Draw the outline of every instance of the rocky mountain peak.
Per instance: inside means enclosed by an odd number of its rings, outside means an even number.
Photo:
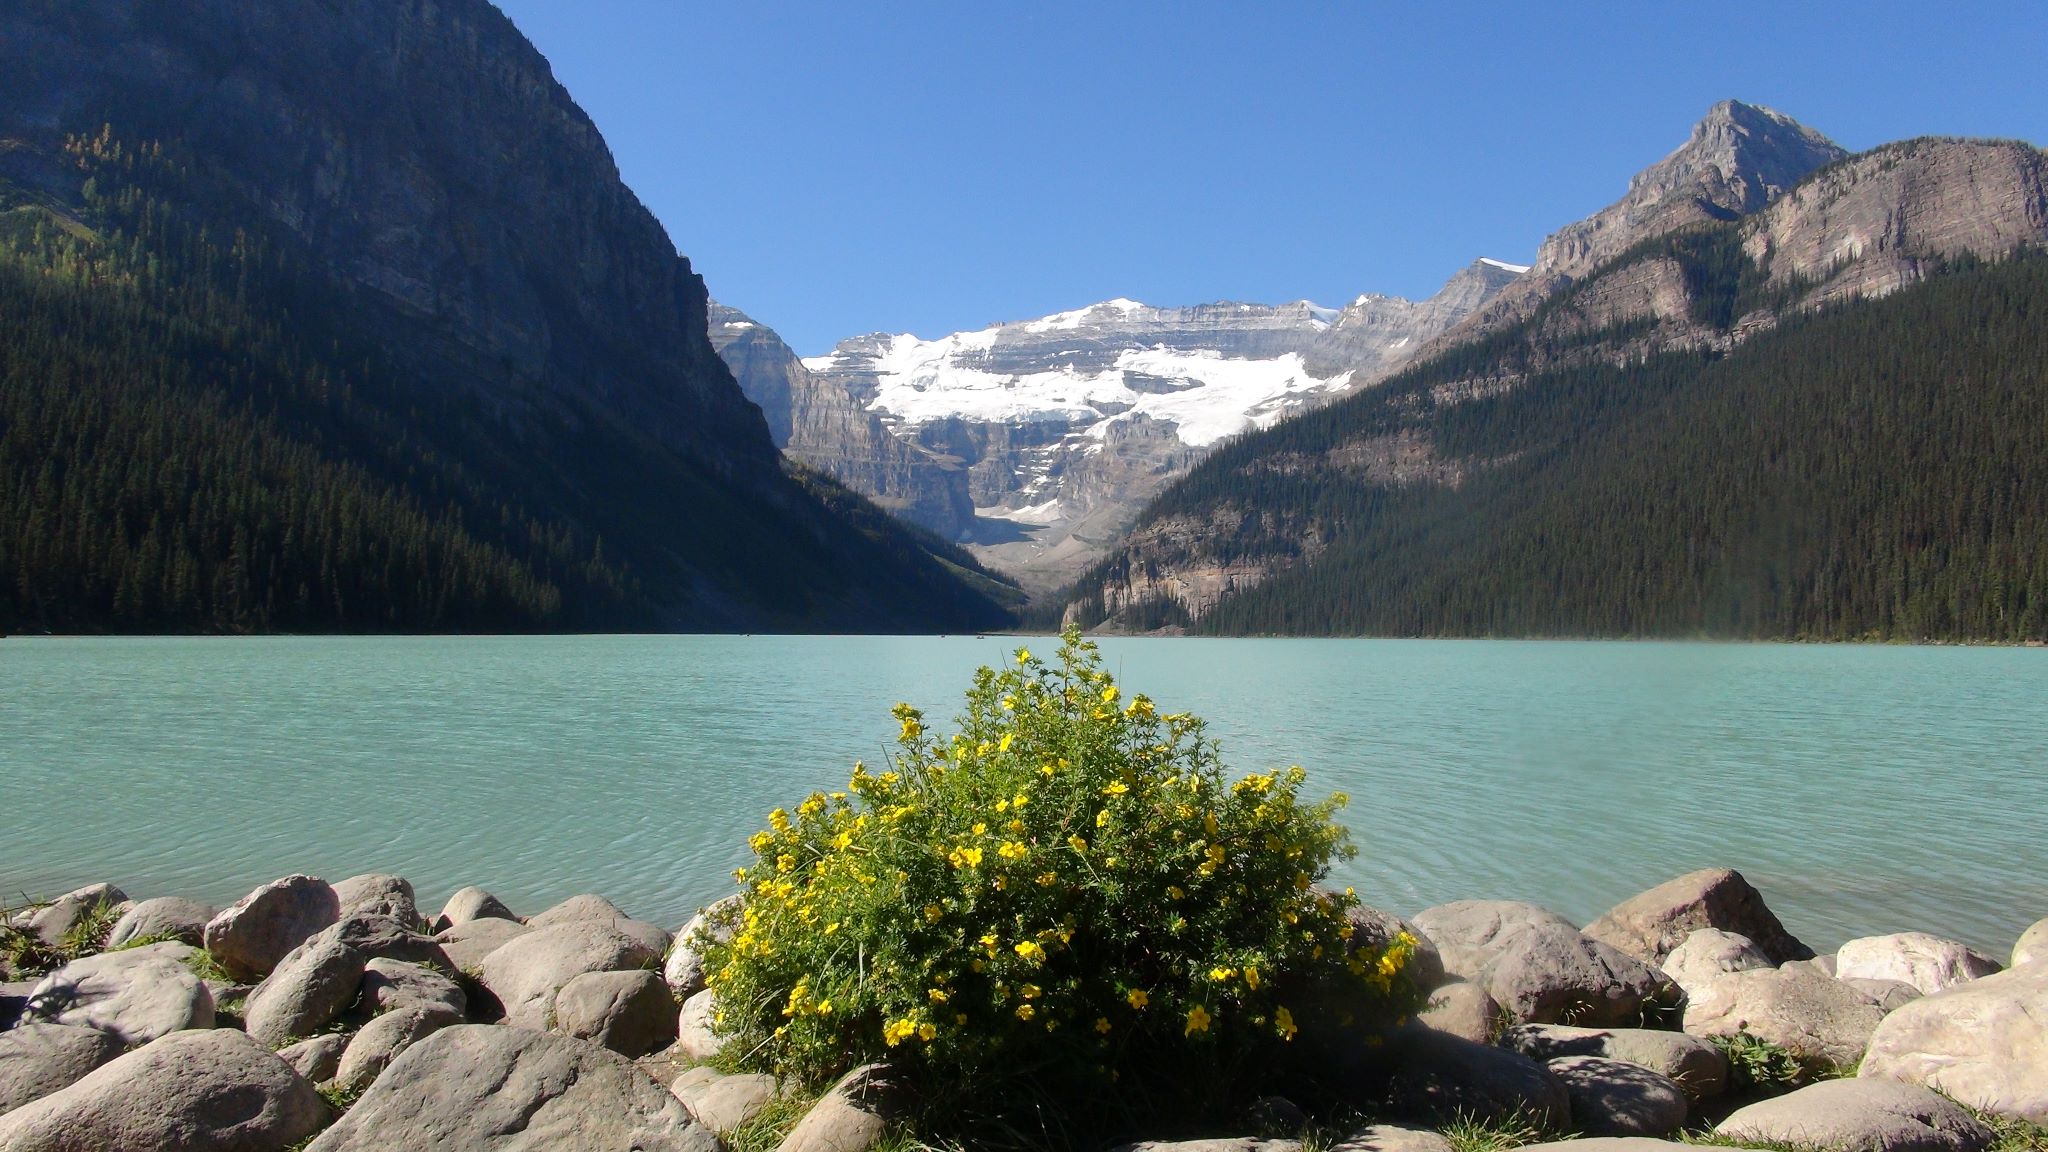
[[[1817,131],[1771,109],[1731,100],[1716,104],[1694,128],[1688,140],[1667,157],[1632,177],[1627,195],[1609,207],[1550,236],[1541,247],[1534,267],[1537,277],[1581,275],[1643,239],[1707,221],[1747,215],[1761,209],[1813,171],[1849,154]]]

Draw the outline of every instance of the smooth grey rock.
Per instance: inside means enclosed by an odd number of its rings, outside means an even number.
[[[1445,1121],[1462,1115],[1482,1120],[1507,1120],[1518,1116],[1547,1129],[1562,1129],[1569,1119],[1569,1101],[1563,1085],[1543,1066],[1515,1052],[1416,1027],[1399,1031],[1387,1044],[1391,1070],[1387,1102],[1399,1114]]]
[[[698,1121],[723,1138],[758,1115],[774,1101],[780,1092],[774,1076],[759,1074],[721,1076],[714,1074],[686,1084],[679,1078],[672,1090]]]
[[[568,898],[529,918],[527,922],[531,927],[539,928],[592,920],[607,923],[617,920],[630,919],[625,912],[603,896],[592,894],[583,894]]]
[[[1843,1068],[1852,1067],[1860,1059],[1885,1013],[1876,1001],[1847,985],[1804,966],[1727,973],[1708,982],[1686,1008],[1683,1030],[1704,1037],[1731,1036],[1744,1032],[1780,1045],[1804,1059]]]
[[[1896,980],[1852,978],[1842,981],[1854,989],[1876,1001],[1887,1014],[1923,996],[1922,992],[1912,985]]]
[[[677,1001],[684,1001],[704,989],[707,975],[704,969],[702,953],[709,945],[727,943],[736,931],[744,904],[743,895],[735,894],[724,898],[699,912],[676,933],[663,964],[663,976]]]
[[[1740,873],[1727,869],[1704,869],[1683,875],[1620,903],[1585,928],[1585,933],[1647,964],[1657,965],[1695,931],[1712,928],[1745,936],[1775,963],[1812,957],[1814,952],[1788,933],[1757,891]]]
[[[496,897],[480,887],[470,886],[459,890],[448,899],[432,926],[438,935],[451,928],[482,919],[498,919],[517,923],[517,917]]]
[[[219,912],[212,906],[177,897],[159,897],[138,902],[117,921],[107,941],[108,948],[117,948],[146,939],[171,939],[197,947],[203,947],[205,927]]]
[[[339,902],[332,888],[318,878],[294,874],[259,887],[209,921],[204,934],[204,946],[219,965],[237,980],[254,983],[269,975],[286,955],[315,934],[335,923],[339,916]]]
[[[441,945],[431,937],[415,931],[395,918],[378,913],[358,912],[341,918],[320,933],[317,938],[335,940],[348,944],[370,958],[382,958],[433,966],[451,973],[457,971]]]
[[[1379,1123],[1353,1133],[1331,1148],[1331,1152],[1452,1152],[1452,1145],[1442,1134],[1432,1129],[1389,1123]]]
[[[1659,968],[1690,996],[1714,977],[1730,972],[1772,968],[1778,966],[1752,940],[1739,934],[1709,928],[1693,932],[1663,960]]]
[[[1546,1068],[1563,1083],[1569,1097],[1573,1128],[1580,1132],[1597,1136],[1662,1136],[1676,1133],[1684,1124],[1691,1106],[1687,1094],[1670,1078],[1638,1064],[1592,1056],[1567,1056],[1548,1061]]]
[[[712,1067],[705,1065],[696,1065],[685,1070],[676,1076],[670,1088],[680,1096],[684,1091],[712,1083],[723,1077],[723,1073]]]
[[[349,1040],[332,1078],[335,1086],[344,1091],[360,1091],[367,1088],[403,1051],[435,1032],[464,1022],[460,1014],[438,1003],[403,1007],[378,1017],[368,1023]]]
[[[1524,1025],[1511,1028],[1501,1037],[1500,1044],[1541,1062],[1569,1056],[1594,1056],[1643,1066],[1672,1080],[1695,1101],[1717,1097],[1726,1091],[1729,1073],[1728,1058],[1709,1040],[1684,1033],[1637,1029],[1586,1029],[1557,1025]]]
[[[22,927],[38,936],[44,944],[57,947],[78,922],[89,913],[102,907],[115,907],[128,903],[127,895],[112,884],[98,883],[67,892],[44,906],[30,910]]]
[[[454,979],[426,966],[380,957],[369,960],[364,969],[357,1008],[363,1019],[368,1019],[403,1007],[424,1006],[439,1006],[459,1016],[465,1016],[468,1009],[466,993]]]
[[[690,997],[683,1005],[678,1015],[678,1033],[675,1048],[687,1058],[702,1061],[709,1060],[716,1056],[724,1043],[716,1034],[713,1026],[716,1013],[715,993],[709,988]]]
[[[333,884],[339,907],[338,915],[343,918],[360,913],[371,913],[391,917],[409,930],[423,926],[412,885],[406,879],[394,875],[371,873],[351,877]]]
[[[1926,995],[2001,971],[2001,964],[1961,943],[1917,931],[1849,940],[1836,953],[1836,977],[1843,979],[1878,979],[1904,982]]]
[[[223,1029],[172,1033],[112,1061],[68,1087],[0,1117],[0,1151],[17,1152],[281,1152],[316,1132],[331,1112],[317,1092],[282,1059],[240,1032]]]
[[[454,969],[461,972],[475,972],[484,958],[507,942],[534,931],[525,925],[508,919],[480,918],[453,925],[434,936]]]
[[[500,1000],[508,1024],[544,1030],[551,1025],[555,999],[561,988],[576,976],[589,972],[651,968],[660,954],[613,930],[607,921],[583,921],[544,926],[510,941],[486,956],[478,967],[478,980]]]
[[[122,1053],[126,1047],[118,1037],[99,1029],[44,1023],[0,1031],[0,1115],[67,1087]]]
[[[30,1020],[104,1029],[131,1045],[142,1044],[179,1030],[212,1028],[215,1006],[206,986],[183,961],[193,950],[181,944],[166,943],[83,958],[54,970],[34,987],[24,1017]]]
[[[1994,1132],[1957,1104],[1923,1087],[1881,1080],[1851,1079],[1824,1081],[1782,1096],[1747,1106],[1726,1118],[1715,1130],[1716,1135],[1827,1149],[1831,1152],[1980,1152],[1994,1140]]]
[[[619,919],[610,922],[610,928],[638,942],[658,960],[654,967],[658,975],[660,968],[659,959],[669,952],[673,944],[673,937],[667,930],[651,922],[628,919]]]
[[[564,1034],[595,1042],[630,1058],[638,1058],[665,1048],[677,1039],[679,1009],[663,978],[653,971],[586,972],[569,980],[557,994],[554,1007],[554,1029]]]
[[[2016,942],[2012,952],[2010,966],[2014,968],[2048,960],[2048,919],[2042,919],[2025,930]]]
[[[320,1031],[336,1019],[356,1000],[368,957],[353,947],[324,935],[291,952],[249,998],[244,1014],[246,1032],[253,1038],[274,1050]]]
[[[885,1065],[869,1063],[848,1073],[810,1109],[778,1146],[777,1152],[868,1152],[886,1137],[891,1122],[901,1113],[904,1090],[895,1073]]]
[[[1493,1043],[1501,1028],[1504,1010],[1484,989],[1461,980],[1442,985],[1431,993],[1427,1008],[1419,1014],[1418,1020],[1427,1027],[1477,1043]]]
[[[592,1044],[559,1035],[506,1026],[456,1025],[436,1032],[401,1052],[342,1119],[313,1142],[308,1152],[388,1152],[393,1149],[430,1149],[434,1152],[552,1152],[569,1149],[631,1149],[637,1152],[722,1152],[716,1136],[694,1120],[680,1101],[623,1057]]]
[[[1958,986],[1904,1005],[1885,1018],[1875,1031],[1859,1075],[1923,1085],[1972,1106],[2048,1125],[2048,964],[2033,963]]]
[[[316,1085],[332,1080],[338,1071],[343,1054],[350,1042],[350,1036],[337,1033],[326,1033],[305,1039],[279,1050],[278,1055],[295,1069],[307,1081]]]
[[[1602,943],[1585,936],[1560,917],[1533,905],[1513,902],[1463,901],[1430,909],[1416,916],[1414,924],[1436,944],[1448,974],[1484,988],[1517,1022],[1634,1026],[1671,1014],[1683,1003],[1683,994],[1662,973]]]

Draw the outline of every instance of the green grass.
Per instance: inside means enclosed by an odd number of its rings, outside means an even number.
[[[1467,1113],[1460,1113],[1442,1126],[1439,1131],[1451,1145],[1453,1152],[1505,1152],[1528,1145],[1546,1142],[1553,1138],[1536,1118],[1518,1112],[1508,1118],[1483,1118]]]
[[[1853,1073],[1853,1069],[1843,1070],[1823,1061],[1805,1059],[1781,1045],[1740,1031],[1733,1036],[1713,1037],[1712,1041],[1728,1060],[1730,1069],[1728,1092],[1731,1096],[1780,1096],[1818,1081]]]
[[[729,1152],[773,1152],[817,1100],[816,1096],[788,1091],[773,1100],[758,1114],[723,1138]]]
[[[1995,1141],[1986,1152],[2048,1152],[2048,1125],[2038,1124],[2021,1118],[1986,1112],[1975,1108],[1970,1108],[1971,1112],[1995,1132]]]
[[[102,899],[84,909],[55,945],[51,945],[33,931],[5,925],[4,921],[12,915],[48,906],[31,904],[18,909],[0,906],[0,960],[20,978],[43,976],[67,963],[102,952],[113,927],[122,914],[117,904]]]

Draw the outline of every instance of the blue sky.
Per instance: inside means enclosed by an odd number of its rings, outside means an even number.
[[[499,0],[606,134],[623,174],[721,298],[773,326],[806,356],[865,331],[909,331],[928,337],[1125,296],[1164,306],[1218,300],[1344,302],[1365,291],[1424,296],[1476,256],[1525,261],[1546,233],[1617,198],[1630,175],[1678,145],[1708,106],[1728,96],[1779,108],[1855,150],[1917,134],[1995,135],[2048,143],[2048,3],[1317,3],[1059,3],[677,3],[673,0]]]

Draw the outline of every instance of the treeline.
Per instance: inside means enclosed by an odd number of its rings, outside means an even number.
[[[1216,634],[1679,636],[2018,641],[2048,637],[2048,257],[2025,250],[1995,264],[1959,260],[1927,282],[1885,298],[1794,316],[1725,357],[1686,351],[1618,365],[1543,337],[1540,320],[1402,375],[1387,386],[1226,446],[1146,511],[1144,524],[1176,516],[1224,526],[1201,540],[1203,561],[1259,563],[1279,570],[1258,587],[1226,597],[1191,627]],[[1724,327],[1776,296],[1732,243],[1733,227],[1660,240],[1654,253],[1681,259],[1697,319]],[[1100,589],[1192,559],[1138,551],[1117,556],[1083,580],[1074,599],[1084,619],[1107,616]],[[1402,437],[1417,438],[1442,472],[1429,482],[1373,479],[1358,465],[1359,453]],[[1475,400],[1446,384],[1514,375],[1517,386]],[[1584,345],[1624,343],[1628,332],[1589,334]],[[1162,614],[1143,604],[1133,618]]]

